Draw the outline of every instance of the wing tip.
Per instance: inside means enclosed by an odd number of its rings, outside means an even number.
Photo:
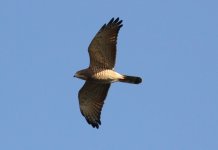
[[[114,16],[108,23],[108,24],[112,24],[114,21]]]
[[[123,26],[122,22],[124,21],[119,19],[121,18],[117,17],[116,19],[113,18],[115,17],[111,18],[111,20],[107,23],[106,23],[102,26],[100,30],[104,29],[109,26],[113,26],[116,25],[119,29]]]
[[[114,19],[114,16],[108,23],[107,25],[111,24],[115,24],[122,25],[121,23],[124,21],[119,19],[121,18],[117,17],[118,18]]]
[[[101,124],[101,123],[100,119],[95,121],[96,122],[92,122],[91,120],[86,119],[88,123],[89,124],[94,128],[98,129]]]
[[[98,129],[101,124],[100,115],[99,115],[98,119],[94,120],[93,120],[85,115],[83,111],[81,111],[81,113],[85,118],[88,124],[90,124],[93,128],[97,128]]]

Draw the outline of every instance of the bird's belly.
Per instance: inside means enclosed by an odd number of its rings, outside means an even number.
[[[115,82],[122,78],[123,76],[116,72],[112,70],[101,70],[103,71],[99,71],[95,73],[92,77],[92,79],[96,81],[97,82],[106,83],[110,83]]]

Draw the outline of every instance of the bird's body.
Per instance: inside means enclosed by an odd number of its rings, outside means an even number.
[[[100,83],[110,83],[115,82],[120,80],[118,79],[122,79],[124,78],[123,75],[122,75],[118,73],[113,70],[109,69],[95,68],[88,68],[83,70],[82,71],[81,69],[80,74],[74,75],[84,80],[93,81]],[[82,78],[85,76],[87,78]]]
[[[94,38],[89,46],[90,64],[88,68],[78,71],[74,76],[81,79],[86,80],[85,84],[83,86],[80,90],[78,95],[79,99],[80,108],[81,112],[86,119],[88,123],[94,127],[98,128],[101,123],[100,118],[102,108],[109,89],[112,82],[121,82],[137,84],[141,83],[142,79],[139,77],[133,76],[123,75],[115,71],[114,70],[116,55],[116,45],[118,33],[122,25],[122,20],[116,19],[115,21],[112,17],[108,24],[104,24]]]

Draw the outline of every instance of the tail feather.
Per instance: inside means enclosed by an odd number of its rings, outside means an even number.
[[[142,79],[140,77],[132,76],[123,75],[124,78],[119,80],[121,82],[130,83],[134,84],[138,84],[142,82]]]

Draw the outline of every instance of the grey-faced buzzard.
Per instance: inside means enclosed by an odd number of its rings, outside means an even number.
[[[92,127],[99,128],[99,125],[101,125],[100,117],[102,108],[109,89],[112,82],[121,82],[137,84],[141,83],[142,79],[140,77],[123,75],[118,73],[114,71],[114,68],[116,56],[116,46],[118,33],[122,25],[122,20],[112,18],[108,23],[103,25],[94,38],[90,44],[88,50],[90,58],[90,64],[88,68],[76,72],[74,76],[81,79],[86,80],[85,84],[83,86],[80,90],[78,95],[80,108],[82,114],[86,119],[88,123],[92,125]]]

